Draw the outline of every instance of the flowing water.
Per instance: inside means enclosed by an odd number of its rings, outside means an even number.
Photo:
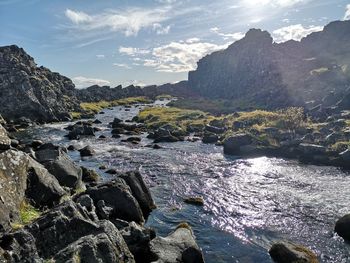
[[[350,246],[333,233],[335,221],[341,216],[350,212],[350,173],[334,167],[303,165],[295,161],[264,157],[249,159],[239,159],[224,155],[222,147],[193,142],[162,143],[162,149],[155,150],[144,146],[152,142],[143,134],[140,146],[121,142],[128,135],[118,139],[111,138],[111,130],[107,125],[116,117],[127,121],[137,114],[141,107],[132,107],[129,112],[122,107],[115,107],[95,116],[104,123],[95,125],[102,129],[95,138],[85,138],[78,141],[69,141],[63,137],[67,132],[63,128],[69,124],[52,124],[38,127],[25,132],[30,137],[67,146],[72,144],[78,147],[89,145],[96,150],[95,156],[81,160],[78,152],[70,153],[71,157],[81,165],[95,169],[100,173],[104,180],[108,180],[112,177],[97,169],[102,164],[117,168],[122,171],[139,169],[150,187],[158,208],[153,212],[148,220],[147,225],[155,228],[160,235],[168,235],[179,222],[186,221],[191,225],[207,262],[224,262],[259,263],[272,262],[267,252],[272,243],[279,240],[288,240],[308,246],[320,256],[321,262],[350,262]],[[203,195],[205,202],[204,208],[183,203],[183,197]],[[102,133],[108,137],[104,140],[96,138]],[[166,103],[157,100],[156,104],[162,105]]]

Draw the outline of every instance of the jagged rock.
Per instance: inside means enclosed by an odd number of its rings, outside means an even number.
[[[35,153],[37,160],[41,163],[47,168],[49,172],[55,176],[61,185],[75,189],[83,187],[82,180],[82,173],[81,168],[74,163],[64,151],[60,147],[49,144],[44,144]]]
[[[146,218],[147,218],[151,211],[156,208],[156,206],[154,202],[148,187],[146,186],[140,173],[138,172],[128,172],[124,174],[121,174],[119,177],[123,179],[130,188],[133,196],[135,197],[139,204],[142,210],[145,219]]]
[[[11,144],[11,140],[8,136],[7,132],[1,124],[0,125],[0,151],[6,150],[10,148]]]
[[[79,150],[81,156],[84,157],[92,156],[96,153],[95,152],[92,148],[91,146],[87,146]]]
[[[106,183],[100,184],[96,186],[90,188],[86,190],[86,194],[88,194],[93,200],[96,207],[99,208],[98,202],[102,200],[105,206],[111,208],[107,218],[111,220],[114,218],[120,219],[128,221],[134,221],[138,223],[143,223],[144,219],[142,211],[138,202],[132,194],[130,187],[126,184],[124,180],[120,179],[116,179]],[[97,211],[97,215],[101,216],[102,211]]]
[[[281,242],[274,244],[269,251],[269,253],[273,260],[277,263],[317,263],[319,262],[316,255],[309,249],[303,246],[285,242]]]
[[[248,134],[235,134],[237,135],[233,135],[225,139],[223,143],[224,147],[224,153],[227,154],[239,154],[240,152],[240,147],[251,144],[252,142],[252,137]]]
[[[128,226],[123,228],[121,231],[121,233],[130,251],[134,256],[136,262],[138,263],[149,262],[153,261],[154,257],[150,250],[150,244],[149,246],[151,240],[156,237],[154,230],[147,228],[142,227],[134,222],[131,222]]]
[[[34,61],[22,48],[13,45],[9,46],[0,47],[0,81],[2,84],[0,87],[0,112],[5,119],[17,119],[25,117],[33,121],[44,122],[63,120],[68,120],[70,116],[69,112],[80,111],[80,106],[75,94],[74,85],[71,80],[57,73],[52,72],[46,68],[42,67],[37,67]]]
[[[160,263],[185,263],[189,262],[198,263],[204,263],[203,255],[200,249],[196,243],[194,235],[191,228],[187,225],[180,225],[175,231],[165,238],[161,237],[156,237],[150,242],[150,246],[151,252],[155,255],[157,259],[151,262]]]
[[[79,258],[83,262],[121,262],[126,262],[133,263],[134,259],[117,228],[110,222],[105,220],[97,221],[92,221],[88,213],[84,207],[76,204],[72,201],[67,201],[43,215],[37,220],[24,228],[4,237],[8,242],[1,242],[1,247],[8,252],[14,262],[33,262],[32,259],[39,258],[45,260],[53,258],[58,262],[75,262]]]
[[[65,193],[54,176],[48,173],[48,171],[41,165],[35,161],[26,154],[19,151],[9,150],[0,154],[0,231],[9,229],[10,223],[16,222],[19,218],[18,210],[21,204],[26,198],[30,199],[33,204],[38,207],[42,207],[46,206],[50,207],[58,203],[60,199]]]

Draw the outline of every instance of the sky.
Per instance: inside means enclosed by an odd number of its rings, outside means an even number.
[[[350,0],[345,0],[201,0],[45,0],[0,0],[0,46],[15,44],[23,48],[35,59],[36,63],[71,78],[78,88],[84,88],[93,84],[115,86],[120,85],[145,85],[171,83],[187,79],[188,71],[195,69],[197,61],[204,56],[215,51],[223,49],[243,37],[250,28],[259,28],[270,32],[275,42],[281,42],[291,39],[299,40],[311,32],[322,30],[323,26],[334,20],[350,20]]]

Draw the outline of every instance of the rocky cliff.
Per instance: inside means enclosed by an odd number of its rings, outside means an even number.
[[[69,119],[69,112],[74,111],[79,111],[79,103],[75,96],[75,92],[74,85],[70,79],[59,74],[55,73],[44,67],[37,67],[33,58],[26,53],[22,48],[13,45],[9,46],[0,47],[0,112],[6,120],[14,120],[25,117],[33,121],[44,122],[63,120]]]
[[[248,31],[244,38],[230,45],[226,50],[215,52],[201,59],[198,63],[198,67],[195,71],[189,72],[189,86],[192,90],[205,97],[229,99],[236,102],[238,107],[245,108],[249,107],[270,108],[277,108],[292,105],[303,105],[311,107],[321,104],[325,106],[334,106],[347,94],[349,94],[350,78],[350,21],[335,21],[326,26],[323,31],[311,34],[300,41],[290,41],[283,43],[274,43],[272,37],[268,32],[257,29],[252,29]]]

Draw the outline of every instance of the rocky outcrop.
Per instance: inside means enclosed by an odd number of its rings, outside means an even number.
[[[19,221],[19,209],[22,203],[25,199],[29,199],[32,203],[34,205],[38,207],[51,207],[59,202],[62,196],[66,193],[59,184],[56,178],[48,172],[45,168],[23,152],[13,150],[9,150],[0,154],[0,208],[0,231],[10,229],[10,224]]]
[[[225,139],[223,143],[224,145],[224,153],[227,154],[232,154],[232,155],[241,153],[241,147],[247,145],[251,144],[253,140],[251,135],[247,134],[235,134]]]
[[[33,58],[28,55],[22,48],[13,45],[9,46],[0,47],[0,112],[6,120],[16,120],[22,117],[25,117],[33,121],[44,122],[66,120],[70,118],[69,112],[74,111],[80,111],[79,103],[75,96],[75,92],[74,85],[71,80],[57,73],[52,72],[48,69],[44,67],[37,67]]]
[[[188,79],[190,88],[199,95],[209,98],[226,99],[231,101],[239,108],[246,109],[250,107],[271,109],[295,105],[305,106],[310,109],[316,106],[323,108],[335,106],[339,103],[339,108],[343,109],[348,108],[349,104],[345,97],[349,98],[349,91],[350,79],[349,74],[350,48],[348,44],[350,40],[350,21],[335,21],[324,27],[323,31],[310,34],[299,42],[292,40],[281,44],[274,43],[269,33],[258,29],[252,29],[248,31],[244,38],[230,45],[226,50],[215,52],[199,60],[197,69],[189,73]]]
[[[348,241],[350,241],[350,214],[347,214],[339,219],[336,223],[335,228],[335,232],[345,240]]]
[[[57,262],[118,262],[133,263],[134,259],[118,229],[110,222],[105,220],[92,219],[86,208],[71,201],[68,201],[50,211],[31,224],[20,230],[2,237],[1,247],[5,250],[6,256],[14,262],[39,262],[53,258]]]

